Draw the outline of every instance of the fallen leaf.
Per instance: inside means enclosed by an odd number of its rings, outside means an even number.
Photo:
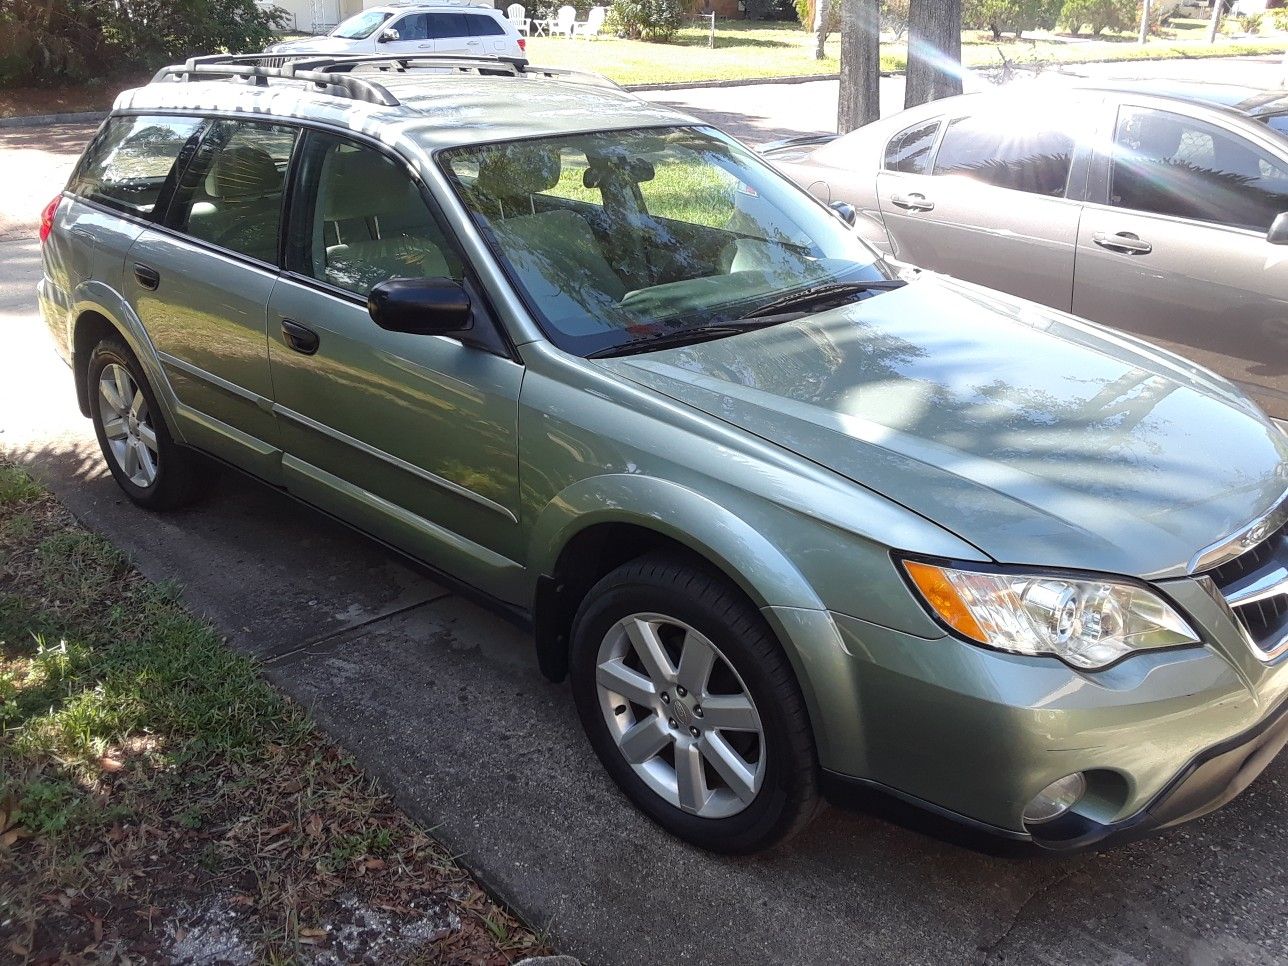
[[[102,771],[112,773],[119,772],[124,769],[125,765],[122,761],[104,756],[99,759],[98,763]]]
[[[309,836],[315,838],[320,838],[323,830],[323,820],[319,813],[312,813],[308,818],[306,822],[306,831]]]

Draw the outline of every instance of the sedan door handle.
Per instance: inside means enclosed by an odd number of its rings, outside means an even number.
[[[317,352],[320,344],[319,336],[312,330],[289,319],[282,319],[281,324],[281,330],[285,343],[294,350],[303,354],[311,355]]]
[[[926,212],[934,210],[935,204],[923,194],[915,192],[907,194],[896,194],[891,197],[891,203],[900,208],[911,211],[921,211]]]
[[[160,277],[159,273],[151,267],[141,263],[135,263],[133,267],[133,273],[139,285],[148,290],[155,291],[159,287]]]
[[[1152,252],[1152,244],[1141,240],[1136,234],[1129,232],[1122,232],[1111,235],[1101,232],[1093,233],[1093,242],[1097,245],[1108,250],[1126,254],[1148,254]]]

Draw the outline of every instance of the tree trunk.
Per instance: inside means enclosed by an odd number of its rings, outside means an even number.
[[[842,134],[880,118],[879,91],[880,67],[880,21],[878,0],[834,0],[842,4],[840,84],[837,131]]]
[[[816,0],[815,6],[815,18],[814,25],[816,36],[816,43],[814,56],[817,61],[825,58],[825,47],[828,36],[828,30],[827,26],[830,15],[830,0]],[[838,3],[844,0],[837,0]]]
[[[905,107],[910,107],[933,100],[962,93],[961,54],[961,0],[912,0],[909,12],[908,43],[909,52],[906,79]]]
[[[1139,43],[1143,45],[1148,42],[1151,14],[1151,0],[1142,0],[1141,5],[1141,21],[1139,33]]]
[[[1215,43],[1216,38],[1219,28],[1222,15],[1222,0],[1213,0],[1213,8],[1207,35],[1207,42],[1211,44]]]

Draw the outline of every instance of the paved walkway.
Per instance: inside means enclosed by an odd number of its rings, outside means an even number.
[[[53,354],[31,298],[40,270],[33,216],[60,185],[86,130],[0,135],[0,214],[18,237],[0,243],[0,447],[24,460],[81,519],[125,549],[148,576],[179,580],[189,606],[209,617],[234,645],[262,658],[272,679],[293,696],[485,881],[539,928],[550,926],[560,947],[596,964],[901,963],[1183,963],[1277,964],[1288,961],[1288,759],[1284,757],[1227,810],[1180,830],[1096,857],[1003,859],[988,857],[913,833],[869,815],[830,810],[798,840],[768,857],[729,859],[702,854],[662,834],[623,799],[597,764],[578,728],[567,687],[546,684],[535,671],[531,642],[510,626],[446,591],[395,555],[275,492],[229,474],[202,507],[155,516],[129,505],[105,471],[88,423],[76,410],[69,373]],[[749,123],[758,131],[789,130],[802,106]]]

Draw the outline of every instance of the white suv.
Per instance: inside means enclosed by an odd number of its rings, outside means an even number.
[[[369,7],[340,23],[327,35],[277,43],[266,48],[265,53],[310,54],[377,53],[391,55],[484,55],[519,58],[525,57],[525,41],[507,19],[486,0],[437,0],[431,3],[398,3]]]

